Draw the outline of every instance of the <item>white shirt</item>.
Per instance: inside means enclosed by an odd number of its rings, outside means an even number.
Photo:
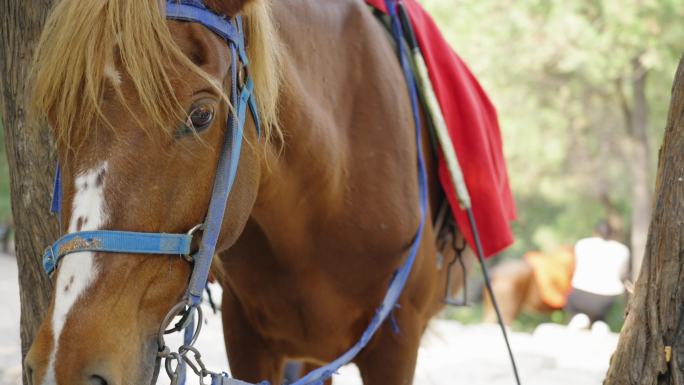
[[[612,240],[607,240],[597,237],[580,239],[575,246],[575,270],[572,282],[572,287],[591,293],[610,296],[623,294],[624,289],[622,279],[628,266],[630,252],[626,246],[619,242]]]

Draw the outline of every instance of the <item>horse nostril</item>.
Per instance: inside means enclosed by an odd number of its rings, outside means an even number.
[[[88,379],[88,385],[109,385],[108,381],[106,379],[99,375],[90,375]]]

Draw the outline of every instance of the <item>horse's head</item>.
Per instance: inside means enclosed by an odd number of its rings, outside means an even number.
[[[231,54],[226,42],[200,24],[164,20],[164,2],[131,0],[88,1],[62,0],[57,4],[47,22],[37,53],[34,68],[34,96],[36,108],[47,116],[54,130],[62,171],[62,220],[64,231],[111,230],[163,233],[183,233],[204,220],[227,126],[227,117],[231,111],[226,94],[231,86]],[[82,252],[64,256],[54,273],[52,302],[25,362],[30,384],[101,384],[117,385],[150,383],[157,352],[156,335],[163,318],[184,293],[192,267],[179,256],[160,256]],[[227,0],[206,2],[219,14],[247,13],[252,76],[255,80],[264,129],[259,141],[252,120],[246,125],[238,172],[230,197],[216,250],[228,248],[240,234],[250,214],[258,190],[265,139],[274,120],[277,83],[272,67],[276,57],[265,46],[270,30],[266,5],[258,1]]]

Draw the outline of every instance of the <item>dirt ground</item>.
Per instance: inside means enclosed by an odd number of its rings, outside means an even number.
[[[420,349],[414,385],[514,385],[514,379],[500,332],[496,326],[488,325],[464,326],[453,321],[435,320],[426,333]],[[600,334],[583,331],[573,331],[558,325],[544,324],[532,333],[511,333],[511,340],[520,370],[521,381],[525,385],[600,385],[607,369],[610,356],[617,343],[617,334]],[[21,383],[20,375],[19,302],[16,264],[14,258],[6,255],[0,255],[0,385],[15,385]],[[227,368],[222,338],[220,316],[210,314],[198,344],[208,366],[218,371]],[[346,366],[334,378],[334,385],[362,385],[355,366]],[[159,384],[168,384],[168,380],[160,376]],[[195,383],[196,379],[191,378],[187,383]]]

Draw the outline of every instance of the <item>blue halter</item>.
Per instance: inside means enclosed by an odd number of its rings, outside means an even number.
[[[231,75],[231,105],[236,106],[237,114],[229,114],[228,123],[229,130],[226,134],[214,182],[213,192],[205,221],[200,227],[203,233],[199,251],[192,255],[190,248],[194,231],[184,234],[146,233],[102,230],[67,233],[45,250],[43,257],[43,267],[48,274],[52,273],[60,260],[68,254],[86,251],[115,253],[176,255],[184,256],[194,261],[194,268],[186,296],[191,304],[199,304],[207,279],[209,270],[225,212],[228,197],[237,172],[247,108],[251,110],[256,124],[258,136],[260,133],[260,124],[253,94],[253,79],[248,75],[242,88],[238,91],[238,59],[247,70],[248,63],[243,34],[241,17],[238,16],[232,21],[210,12],[200,1],[186,0],[182,2],[167,1],[167,19],[196,22],[200,23],[224,39],[232,52]],[[58,165],[55,178],[52,208],[53,213],[60,215],[62,198],[61,185],[61,171]]]
[[[246,71],[249,63],[246,52],[241,16],[237,16],[232,20],[211,12],[200,0],[166,0],[167,19],[200,23],[227,41],[232,54],[230,99],[233,106],[237,106],[236,114],[230,114],[228,121],[229,130],[226,134],[215,178],[212,195],[205,221],[201,226],[203,234],[198,253],[191,254],[190,246],[195,228],[187,234],[146,233],[102,230],[77,232],[65,235],[47,248],[43,258],[44,269],[49,275],[55,270],[60,259],[72,253],[87,251],[111,253],[175,255],[186,256],[194,265],[185,298],[188,307],[197,307],[201,301],[226,208],[227,200],[237,173],[245,120],[246,110],[250,108],[260,136],[260,124],[253,94],[254,85],[248,71],[243,87],[238,90],[238,59]],[[416,83],[409,66],[408,53],[401,43],[402,27],[396,15],[396,0],[386,0],[388,11],[392,19],[392,31],[397,44],[401,64],[408,86],[416,130],[418,176],[421,218],[417,233],[411,245],[405,263],[394,273],[384,298],[367,328],[359,340],[347,351],[335,360],[313,371],[296,381],[291,385],[321,385],[344,365],[352,361],[368,343],[379,328],[395,308],[410,273],[422,239],[427,209],[427,180],[422,151],[421,124],[419,116]],[[205,375],[211,375],[211,385],[255,385],[228,377],[226,373],[213,373],[204,371]],[[60,214],[62,197],[61,186],[61,171],[58,165],[55,180],[52,207],[53,213]],[[186,333],[186,339],[193,339],[192,333]],[[184,378],[184,363],[180,369]],[[259,384],[269,384],[265,380]]]

